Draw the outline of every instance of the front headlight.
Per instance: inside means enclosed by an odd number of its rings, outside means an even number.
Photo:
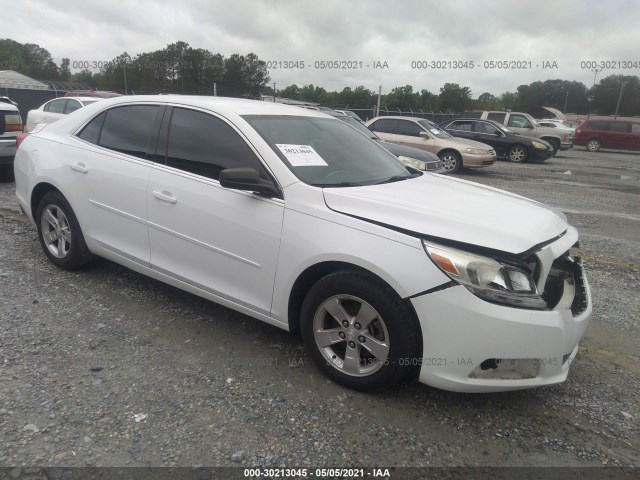
[[[430,259],[448,276],[454,281],[465,287],[473,294],[487,301],[522,308],[543,309],[548,306],[538,293],[536,284],[533,278],[533,272],[535,265],[524,264],[520,265],[444,246],[423,240],[423,245]]]
[[[488,150],[476,148],[467,148],[466,151],[467,153],[476,154],[487,154],[489,153]]]
[[[427,162],[410,157],[401,155],[401,156],[396,157],[404,164],[410,166],[418,170],[424,171],[427,170],[426,163]]]
[[[533,141],[532,142],[533,147],[537,149],[541,149],[546,150],[547,147],[543,144],[539,142]]]

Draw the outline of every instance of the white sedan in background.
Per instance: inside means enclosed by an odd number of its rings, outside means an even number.
[[[48,101],[37,109],[28,112],[26,124],[26,133],[31,132],[37,124],[41,123],[48,124],[52,123],[62,118],[72,112],[91,104],[102,100],[102,98],[92,97],[61,97]]]
[[[389,152],[342,121],[317,111],[267,102],[216,97],[168,96],[131,96],[101,101],[26,136],[19,146],[15,161],[16,193],[22,210],[36,226],[43,251],[52,263],[63,269],[80,268],[97,255],[281,328],[299,333],[317,366],[333,380],[352,389],[373,390],[391,386],[415,372],[424,384],[455,391],[482,392],[530,388],[564,381],[591,316],[591,298],[581,261],[570,250],[577,247],[578,234],[562,214],[527,198],[462,180],[408,169]]]

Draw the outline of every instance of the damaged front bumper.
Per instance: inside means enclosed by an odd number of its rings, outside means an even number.
[[[559,251],[566,249],[568,237],[543,248],[536,254],[542,266],[538,280],[549,309],[541,310],[517,308],[486,302],[459,285],[410,299],[422,323],[423,352],[419,380],[426,384],[451,391],[468,392],[491,392],[524,389],[564,382],[567,377],[570,365],[578,350],[578,344],[586,331],[592,311],[590,290],[581,260]]]

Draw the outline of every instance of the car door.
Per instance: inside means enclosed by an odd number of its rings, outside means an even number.
[[[379,119],[372,123],[368,128],[373,131],[382,139],[389,142],[396,142],[397,134],[397,119],[384,119]]]
[[[151,172],[147,199],[152,268],[208,292],[265,314],[270,313],[277,260],[279,251],[285,201],[277,198],[268,198],[249,192],[222,188],[218,179],[221,170],[228,168],[243,167],[257,169],[263,178],[273,181],[254,150],[239,132],[224,119],[209,112],[175,106],[166,117],[162,130],[158,153],[165,159],[155,164]]]
[[[396,138],[396,142],[405,145],[425,150],[435,154],[437,151],[434,137],[423,127],[417,123],[410,120],[398,119],[398,133]]]
[[[487,144],[493,147],[498,157],[505,157],[511,142],[500,130],[490,123],[482,121],[472,121],[472,129],[474,133],[473,137],[471,139]]]
[[[149,267],[149,245],[147,223],[147,191],[152,155],[155,151],[160,123],[165,107],[160,105],[126,105],[112,108],[99,114],[84,126],[74,139],[78,148],[68,149],[65,154],[65,169],[62,183],[72,194],[70,201],[79,220],[88,243],[120,257]]]

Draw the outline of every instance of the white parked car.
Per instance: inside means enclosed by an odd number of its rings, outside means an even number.
[[[45,255],[56,265],[67,270],[83,266],[94,254],[287,330],[299,331],[312,358],[329,377],[347,387],[364,390],[389,387],[414,372],[428,385],[455,391],[482,392],[530,388],[564,381],[591,316],[590,292],[580,260],[569,251],[578,243],[578,233],[561,214],[532,200],[459,179],[408,170],[393,155],[346,124],[317,111],[266,102],[215,97],[161,96],[131,96],[101,101],[28,135],[18,148],[15,165],[16,193],[22,210],[35,223]]]
[[[29,111],[27,115],[26,128],[26,132],[31,132],[37,124],[41,123],[50,124],[62,118],[70,113],[83,107],[102,100],[102,98],[92,97],[61,97],[48,101],[37,109]]]

